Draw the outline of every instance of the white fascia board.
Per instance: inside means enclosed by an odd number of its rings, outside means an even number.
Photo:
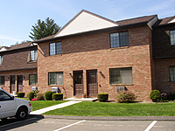
[[[9,50],[3,47],[0,49],[0,53],[1,52]]]
[[[118,26],[119,25],[114,22],[110,21],[104,19],[91,14],[86,12],[83,12],[79,15],[72,21],[62,30],[54,37],[58,37],[65,36],[75,34],[87,32],[92,31],[114,27]]]
[[[169,22],[167,23],[175,23],[175,18]]]

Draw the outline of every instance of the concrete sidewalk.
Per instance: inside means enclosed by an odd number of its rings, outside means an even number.
[[[39,115],[49,111],[61,108],[75,104],[80,102],[82,101],[70,101],[66,102],[56,105],[48,107],[34,111],[33,111],[29,114],[34,115]]]

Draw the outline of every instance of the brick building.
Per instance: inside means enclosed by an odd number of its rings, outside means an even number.
[[[3,61],[0,67],[1,75],[1,81],[5,78],[5,83],[1,82],[2,87],[10,92],[10,85],[11,75],[16,75],[16,84],[19,83],[17,79],[19,75],[24,75],[23,80],[23,90],[27,93],[31,90],[31,86],[36,85],[39,91],[44,92],[52,89],[52,87],[59,87],[59,92],[63,93],[65,97],[80,97],[84,92],[90,97],[96,97],[98,93],[108,92],[110,99],[115,99],[120,90],[128,90],[132,92],[137,96],[137,100],[145,101],[149,100],[149,94],[153,88],[165,92],[175,92],[175,87],[171,81],[175,81],[173,74],[175,77],[175,65],[173,61],[175,53],[173,53],[173,47],[175,39],[174,27],[174,17],[162,19],[159,20],[156,15],[147,16],[125,20],[115,22],[87,11],[83,10],[71,20],[56,34],[33,42],[34,45],[37,44],[37,50],[38,54],[37,62],[32,60],[29,61],[29,54],[34,52],[33,50],[36,46],[31,46],[31,43],[23,49],[24,48],[18,49],[25,54],[24,63],[25,67],[17,67],[12,70],[11,68],[7,70],[5,65],[5,57],[9,54],[10,50],[0,52],[0,54],[4,54]],[[30,78],[34,78],[35,84],[30,83]],[[19,89],[17,84],[15,89]],[[17,55],[20,52],[16,51]],[[164,38],[164,37],[166,37],[166,42]],[[15,52],[11,57],[14,56]],[[165,46],[167,50],[165,51]]]
[[[26,43],[25,43],[17,45],[10,47],[2,47],[0,50],[0,87],[7,91],[11,93],[13,93],[13,91],[18,92],[22,92],[22,91],[27,93],[31,91],[31,86],[36,86],[35,77],[37,78],[37,46],[33,44],[30,42]],[[29,83],[29,77],[31,81]]]

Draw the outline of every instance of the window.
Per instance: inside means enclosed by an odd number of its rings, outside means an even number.
[[[121,32],[117,33],[114,33],[110,34],[111,46],[111,48],[120,47],[125,46],[129,46],[129,39],[128,32]]]
[[[49,76],[49,85],[63,85],[63,72],[53,72],[48,74]]]
[[[3,60],[3,56],[0,56],[0,66],[2,64]]]
[[[50,55],[53,55],[62,54],[62,43],[60,42],[56,42],[58,43],[50,43]]]
[[[171,30],[170,33],[170,39],[171,45],[175,45],[175,30]]]
[[[33,75],[29,75],[29,85],[37,85],[37,74],[31,74]]]
[[[171,82],[175,82],[175,66],[171,66],[173,67],[169,67],[170,75],[170,80]]]
[[[0,101],[12,100],[12,97],[11,97],[4,92],[2,91],[0,91]]]
[[[34,50],[30,51],[30,61],[36,61],[37,59],[37,50]]]
[[[128,67],[130,68],[111,68],[110,71],[110,84],[128,84],[133,83],[132,76],[132,67]]]
[[[5,81],[5,76],[0,76],[0,85],[4,85]]]

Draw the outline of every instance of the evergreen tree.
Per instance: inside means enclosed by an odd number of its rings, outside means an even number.
[[[33,25],[29,36],[29,37],[34,40],[39,39],[52,35],[56,34],[60,29],[60,28],[55,22],[54,24],[54,20],[50,19],[49,20],[49,16],[45,21],[41,21],[40,18],[34,26]]]

